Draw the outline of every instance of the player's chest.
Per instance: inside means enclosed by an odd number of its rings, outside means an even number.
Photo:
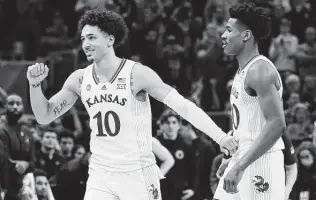
[[[127,89],[126,85],[122,86],[118,84],[101,84],[101,83],[97,85],[95,84],[89,84],[83,85],[83,87],[81,91],[81,99],[87,110],[93,109],[106,106],[105,107],[109,108],[113,107],[120,108],[124,108],[129,103],[131,95],[131,91]]]

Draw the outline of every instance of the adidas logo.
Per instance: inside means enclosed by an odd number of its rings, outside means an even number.
[[[102,90],[106,90],[107,89],[105,84],[101,89]]]

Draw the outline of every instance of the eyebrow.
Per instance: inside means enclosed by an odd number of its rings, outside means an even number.
[[[87,37],[90,36],[94,36],[94,34],[90,33],[85,36]],[[84,35],[81,35],[81,38],[85,37]]]

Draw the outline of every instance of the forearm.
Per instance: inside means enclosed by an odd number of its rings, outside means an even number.
[[[30,85],[30,94],[31,106],[34,114],[38,123],[46,123],[42,120],[44,119],[47,119],[47,116],[49,112],[49,102],[44,95],[40,85],[36,86]]]
[[[285,127],[281,119],[274,119],[276,120],[267,121],[267,122],[259,136],[256,139],[251,147],[246,153],[238,162],[236,166],[243,170],[245,169],[251,164],[259,158],[270,149],[273,147],[273,146],[282,135],[284,131]]]
[[[291,191],[296,181],[297,177],[297,173],[298,173],[297,169],[297,165],[295,164],[291,165],[293,166],[287,167],[286,168],[286,179],[285,177],[286,183],[286,187],[288,191]]]
[[[163,175],[165,176],[167,174],[174,164],[175,163],[169,160],[165,160],[167,161],[162,162],[160,166],[160,169]]]
[[[181,96],[176,90],[171,90],[168,94],[163,101],[166,105],[173,109],[176,112],[182,117],[188,121],[194,126],[198,129],[206,134],[219,144],[222,138],[224,138],[226,135],[214,122],[202,109],[198,108],[195,104]]]

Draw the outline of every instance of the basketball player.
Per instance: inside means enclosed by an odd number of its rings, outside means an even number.
[[[90,159],[89,170],[89,177],[85,196],[85,200],[101,199],[106,200],[138,200],[161,199],[159,181],[159,170],[155,162],[155,158],[152,151],[152,142],[151,125],[152,119],[148,94],[164,103],[199,129],[207,134],[225,150],[229,153],[235,152],[238,144],[233,136],[228,136],[200,109],[194,104],[184,98],[174,89],[164,83],[156,73],[149,68],[133,61],[119,58],[115,55],[114,48],[122,43],[127,35],[127,27],[121,16],[113,12],[95,9],[85,13],[79,21],[79,26],[81,33],[82,47],[89,61],[94,63],[83,69],[76,70],[69,76],[61,90],[48,101],[41,90],[41,83],[48,73],[48,68],[43,64],[36,63],[28,68],[27,76],[30,86],[31,105],[37,121],[42,124],[47,124],[62,115],[73,106],[79,96],[90,116],[90,126],[92,130],[90,144],[92,154]]]
[[[293,187],[296,181],[297,177],[298,170],[297,167],[297,159],[293,145],[289,137],[285,133],[282,135],[282,139],[284,143],[285,148],[282,151],[284,156],[285,174],[285,200],[288,200]],[[218,169],[216,174],[217,178],[221,178],[231,159],[231,157],[224,156],[222,159],[222,162]],[[228,135],[230,135],[229,132]]]
[[[282,95],[283,89],[280,76],[272,62],[258,53],[258,40],[263,39],[269,36],[271,29],[271,19],[265,12],[263,8],[257,7],[252,3],[238,3],[230,9],[230,18],[226,26],[226,31],[223,33],[222,38],[224,53],[228,55],[236,55],[239,64],[239,68],[234,79],[231,92],[230,99],[232,107],[233,131],[233,135],[239,139],[239,146],[237,152],[233,155],[225,173],[219,183],[213,199],[228,200],[232,199],[251,200],[280,200],[285,198],[285,183],[284,160],[282,151],[284,144],[280,138],[285,129],[285,122],[282,103]]]

